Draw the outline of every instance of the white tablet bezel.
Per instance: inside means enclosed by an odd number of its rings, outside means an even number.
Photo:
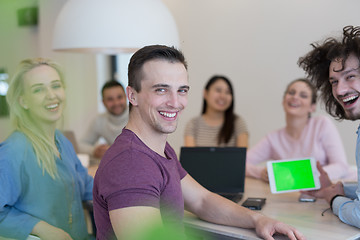
[[[309,158],[288,159],[280,160],[272,160],[267,162],[267,168],[269,180],[270,188],[272,193],[278,193],[295,192],[303,190],[305,191],[308,190],[315,190],[320,188],[319,172],[318,172],[315,159],[311,157],[307,157]],[[310,188],[294,189],[278,191],[276,188],[275,182],[275,178],[273,168],[273,163],[288,162],[302,161],[305,160],[310,160],[312,173],[313,179],[316,187]]]

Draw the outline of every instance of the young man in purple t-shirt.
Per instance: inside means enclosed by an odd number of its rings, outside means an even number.
[[[128,69],[129,85],[127,89],[127,96],[130,103],[130,111],[129,122],[102,159],[95,177],[93,194],[95,221],[97,228],[97,239],[108,239],[113,238],[124,239],[129,233],[143,229],[148,223],[175,224],[181,224],[184,207],[204,220],[220,224],[248,228],[254,228],[259,236],[265,239],[274,239],[270,237],[276,232],[285,234],[292,240],[305,238],[299,232],[292,227],[240,206],[233,202],[208,191],[195,181],[181,166],[174,151],[167,142],[167,136],[176,130],[178,117],[187,104],[188,93],[189,89],[187,67],[184,57],[181,52],[171,47],[155,45],[145,47],[137,51],[131,58]]]

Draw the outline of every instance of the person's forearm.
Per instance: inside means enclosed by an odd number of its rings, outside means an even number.
[[[69,234],[64,231],[61,229],[53,226],[44,221],[39,221],[34,227],[31,233],[33,235],[37,236],[43,240],[49,240],[47,239],[56,240],[60,239],[67,240],[72,240],[72,239]]]
[[[95,151],[96,144],[100,137],[95,129],[99,129],[97,125],[93,123],[88,129],[83,137],[80,139],[79,144],[80,151],[83,153],[87,153],[88,154],[93,155],[94,149]]]
[[[360,205],[358,201],[353,201],[353,200],[346,197],[341,196],[337,196],[333,201],[332,209],[334,214],[338,216],[339,216],[340,220],[347,224],[360,228],[359,213],[360,215]]]
[[[264,168],[264,166],[259,166],[251,164],[247,162],[246,165],[246,175],[247,177],[251,177],[260,179],[261,178],[261,174]]]
[[[200,218],[206,221],[215,223],[220,224],[239,227],[246,228],[255,228],[255,223],[257,218],[262,215],[246,208],[242,207],[235,203],[231,201],[216,194],[210,192],[206,198],[205,198],[199,211],[193,213],[197,215]]]
[[[343,186],[341,182],[337,182],[337,183],[325,189],[325,197],[324,197],[329,204],[330,204],[334,196],[339,195],[344,196],[344,191]]]
[[[356,191],[358,187],[358,183],[356,182],[343,182],[344,195],[349,198],[353,199],[357,198],[357,196]]]
[[[34,227],[31,233],[32,235],[41,236],[44,231],[47,231],[45,230],[51,226],[47,223],[43,221],[39,221]]]

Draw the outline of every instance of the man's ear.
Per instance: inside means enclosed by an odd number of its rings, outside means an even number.
[[[23,108],[27,110],[28,108],[27,104],[26,104],[24,99],[21,95],[19,98],[19,103]]]
[[[129,86],[127,86],[126,90],[126,94],[129,102],[134,106],[137,106],[138,105],[137,100],[137,94],[138,94],[136,90]]]

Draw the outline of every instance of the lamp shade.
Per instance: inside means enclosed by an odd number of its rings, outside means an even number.
[[[179,47],[179,39],[176,24],[171,14],[161,0],[68,0],[60,11],[55,23],[53,39],[53,50],[58,51],[86,52],[115,54],[125,52],[134,52],[143,46],[157,44]]]

